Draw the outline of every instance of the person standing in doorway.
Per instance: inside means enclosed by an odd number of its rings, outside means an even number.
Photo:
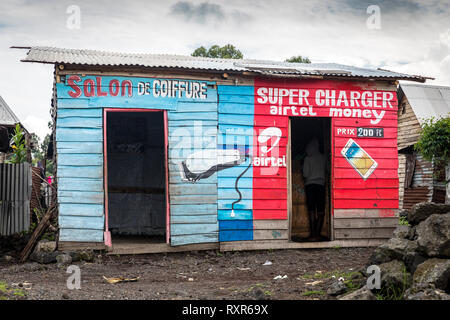
[[[310,236],[311,240],[318,240],[320,237],[320,233],[324,221],[325,211],[325,191],[326,159],[324,154],[320,153],[318,140],[314,138],[307,144],[306,151],[306,156],[304,160],[303,171],[306,199],[309,217],[310,229]]]

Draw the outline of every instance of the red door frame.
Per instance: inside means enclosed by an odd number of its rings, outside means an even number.
[[[168,129],[167,110],[153,109],[141,109],[135,108],[131,109],[123,108],[103,108],[103,142],[104,176],[104,213],[105,219],[104,242],[106,246],[112,246],[112,240],[108,225],[108,189],[107,144],[107,112],[163,112],[164,124],[164,145],[165,167],[165,186],[166,208],[166,243],[170,244],[170,215],[169,198],[168,167]]]

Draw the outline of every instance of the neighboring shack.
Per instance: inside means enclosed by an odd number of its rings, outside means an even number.
[[[431,163],[415,152],[413,147],[420,137],[421,127],[424,121],[431,118],[448,117],[450,112],[450,87],[409,84],[400,84],[398,92],[399,107],[398,112],[398,140],[399,162],[400,194],[399,200],[400,204],[399,209],[410,209],[415,203],[426,202],[445,203],[445,170],[437,168]]]
[[[117,253],[132,253],[215,248],[225,250],[379,245],[390,237],[398,221],[397,84],[397,80],[425,81],[425,77],[333,64],[302,64],[252,60],[215,59],[172,55],[126,54],[41,47],[31,47],[23,61],[54,64],[55,68],[54,98],[52,102],[56,142],[54,155],[59,213],[59,247],[108,248]],[[305,200],[302,167],[306,144],[316,138],[320,149],[328,158],[324,223],[320,232],[323,242],[311,239]]]
[[[30,215],[32,212],[30,208],[31,189],[32,185],[31,162],[31,137],[27,130],[21,124],[18,118],[0,95],[0,236],[8,236],[19,232],[28,231],[30,224]],[[27,153],[26,162],[18,164],[7,164],[6,161],[13,151],[10,145],[10,140],[14,133],[15,128],[18,123],[24,132],[24,136]]]

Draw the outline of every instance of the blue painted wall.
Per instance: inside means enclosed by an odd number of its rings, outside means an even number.
[[[217,173],[194,183],[183,180],[183,174],[179,164],[192,153],[203,149],[215,149],[217,145],[217,128],[218,124],[217,101],[217,90],[212,82],[183,80],[187,86],[197,83],[202,87],[202,94],[190,96],[185,92],[166,90],[166,96],[162,97],[164,79],[142,78],[101,77],[100,82],[96,76],[72,77],[67,76],[65,82],[57,83],[57,99],[56,140],[60,241],[103,242],[104,218],[103,155],[103,108],[135,108],[168,110],[168,140],[170,219],[171,245],[179,245],[193,243],[218,242],[219,226],[217,218]],[[123,90],[117,91],[116,79],[119,84],[129,81]],[[159,92],[159,96],[154,95],[154,88]],[[131,96],[128,90],[131,86]]]
[[[219,131],[218,142],[218,148],[227,149],[237,149],[241,152],[246,155],[246,161],[235,167],[218,172],[218,209],[219,231],[219,241],[228,241],[253,240],[253,219],[252,210],[253,206],[252,191],[252,175],[253,169],[251,165],[253,149],[254,90],[253,86],[218,86],[219,97],[218,112]],[[232,215],[232,203],[239,200],[234,205]],[[240,200],[239,191],[242,195]]]

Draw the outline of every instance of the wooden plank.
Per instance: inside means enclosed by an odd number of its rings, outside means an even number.
[[[77,154],[72,153],[70,154],[65,154],[63,153],[58,155],[58,164],[60,165],[79,166],[102,166],[103,164],[103,156],[100,154],[89,154],[91,153]]]
[[[201,224],[197,223],[199,224],[171,224],[171,237],[175,236],[186,235],[192,236],[196,235],[207,234],[212,234],[218,232],[218,224],[216,223],[205,223]]]
[[[210,224],[217,223],[218,219],[217,220],[217,215],[211,214],[203,214],[201,215],[175,215],[171,216],[171,224],[179,224],[183,223],[192,224]]]
[[[399,222],[398,218],[394,217],[395,218],[345,218],[335,219],[334,224],[334,228],[337,229],[356,228],[354,229],[361,228],[394,228],[398,226]]]
[[[76,117],[87,117],[102,118],[102,108],[90,108],[88,109],[58,109],[57,114],[57,121],[60,119]]]
[[[344,189],[335,189],[333,195],[335,199],[389,199],[393,200],[398,199],[398,188],[382,188],[382,187],[374,189],[353,189],[349,186]]]
[[[59,241],[58,244],[58,250],[65,251],[65,250],[69,251],[76,250],[105,250],[106,248],[104,244],[103,243],[95,242],[81,242],[63,241]]]
[[[218,117],[218,121],[221,125],[225,124],[234,125],[232,126],[239,125],[247,125],[253,122],[254,117],[252,115],[238,114],[240,115],[232,114],[219,114]]]
[[[334,209],[334,217],[336,220],[340,218],[380,218],[387,217],[385,218],[394,217],[398,217],[398,209]]]
[[[73,178],[103,178],[103,166],[85,166],[81,167],[73,166],[69,166],[59,165],[59,162],[57,166],[58,177]]]
[[[256,220],[279,219],[287,219],[288,215],[288,210],[286,209],[256,209],[254,210],[253,211],[253,218]]]
[[[104,215],[104,208],[102,204],[94,204],[74,203],[59,203],[59,215],[61,216],[63,215],[68,216],[72,215],[77,216],[95,216],[99,217]]]
[[[58,221],[60,228],[75,229],[80,229],[87,230],[91,229],[98,230],[102,230],[103,232],[104,226],[104,216],[98,216],[94,217],[90,216],[75,216],[63,215],[59,214]]]
[[[333,199],[334,208],[339,209],[365,208],[391,209],[398,209],[398,200],[373,199],[356,199],[358,200],[350,199]]]
[[[181,252],[195,251],[210,250],[219,250],[219,243],[201,243],[184,245],[172,246],[168,244],[164,243],[146,243],[136,242],[138,243],[129,242],[113,241],[112,250],[107,253],[109,255],[126,255],[145,254],[158,253]]]
[[[168,117],[171,121],[174,120],[193,120],[197,121],[202,120],[217,120],[218,117],[216,112],[181,112],[177,111],[179,112],[170,112],[168,113]]]
[[[217,184],[212,183],[208,183],[206,184],[189,184],[189,186],[176,184],[170,184],[169,187],[169,193],[171,196],[188,195],[216,195],[217,193]]]
[[[200,205],[192,204],[187,205],[178,204],[180,205],[172,204],[171,204],[170,208],[171,216],[176,215],[184,215],[191,214],[195,215],[202,214],[211,214],[217,212],[217,204],[204,204]]]
[[[217,74],[204,72],[188,73],[178,70],[162,69],[147,71],[135,66],[103,66],[101,70],[95,70],[96,75],[132,77],[149,78],[177,79],[194,80],[209,81],[226,86],[235,87],[235,78],[240,85],[253,86],[253,77],[238,75],[233,75],[233,78],[224,79],[221,74]],[[76,65],[67,67],[62,71],[58,70],[58,75],[69,75],[74,74],[76,75],[85,74],[92,71],[90,66],[85,66]]]
[[[80,203],[91,204],[89,203],[96,204],[103,204],[104,198],[104,193],[102,192],[96,192],[74,191],[68,191],[58,190],[58,201],[61,203]]]
[[[217,215],[217,219],[220,220],[248,220],[253,218],[253,211],[250,209],[234,209],[234,217],[231,217],[231,204],[229,209],[221,209],[217,210],[218,214]]]
[[[395,228],[369,228],[347,229],[336,229],[335,227],[334,232],[335,239],[382,239],[386,238],[387,239],[392,237],[393,232]],[[336,219],[335,222],[336,223],[338,219]]]
[[[103,143],[101,142],[67,142],[59,141],[57,144],[57,150],[58,156],[61,154],[71,153],[75,153],[79,154],[84,153],[94,154],[94,153],[98,154],[102,154],[103,150]]]
[[[103,243],[103,230],[76,229],[70,229],[60,228],[59,241],[80,242],[96,242]]]
[[[186,120],[184,119],[180,120],[168,119],[168,129],[176,127],[178,128],[185,127],[191,127],[195,125],[196,124],[199,126],[208,127],[213,126],[217,126],[217,120]]]
[[[253,239],[256,240],[275,240],[288,239],[288,230],[286,229],[280,229],[276,230],[253,230]]]
[[[282,220],[254,220],[253,223],[253,228],[256,230],[260,229],[263,230],[284,229],[288,230],[288,221],[289,220],[286,219]]]
[[[260,240],[228,242],[220,242],[220,251],[261,250],[288,249],[309,249],[330,248],[343,247],[341,248],[354,247],[376,247],[387,242],[387,239],[354,239],[350,240],[340,240],[317,242],[290,242],[286,240]]]
[[[217,89],[219,96],[222,95],[235,95],[248,96],[252,96],[252,97],[248,99],[253,101],[254,97],[253,98],[254,92],[254,87],[252,86],[238,85],[240,86],[232,85],[219,85]]]
[[[217,203],[217,194],[197,195],[188,194],[186,195],[172,195],[171,193],[170,198],[170,203],[173,204],[178,204],[182,205],[187,204],[213,204]]]
[[[175,137],[183,137],[188,136],[192,138],[199,137],[213,137],[217,136],[217,126],[211,125],[205,126],[200,122],[198,126],[193,125],[184,127],[174,126],[169,127],[169,136],[172,140]]]
[[[62,141],[67,142],[76,142],[80,143],[85,142],[98,142],[103,140],[103,133],[101,128],[56,128],[56,141],[58,142]]]
[[[203,243],[218,242],[218,232],[214,232],[216,233],[199,234],[189,235],[171,235],[171,245],[174,246],[189,244]]]
[[[219,102],[218,110],[219,114],[249,114],[253,115],[254,113],[254,105],[252,102],[251,104],[245,103],[234,103],[236,102],[229,103],[231,102],[225,103],[221,102],[220,104]],[[220,115],[219,118],[220,120]]]
[[[55,206],[51,206],[47,211],[39,222],[32,234],[24,249],[21,252],[19,261],[22,262],[26,261],[32,252],[35,247],[37,242],[44,233],[51,223],[51,219],[56,216],[57,210]]]
[[[57,130],[60,128],[102,128],[102,118],[100,117],[67,117],[63,118],[58,118],[56,124]]]
[[[57,179],[58,183],[58,189],[66,191],[88,191],[103,192],[103,179],[97,178],[82,178],[60,177]]]
[[[215,101],[209,102],[197,101],[193,101],[185,102],[181,101],[177,103],[177,107],[176,111],[178,112],[191,112],[195,113],[202,112],[213,113],[217,113],[217,102]]]

